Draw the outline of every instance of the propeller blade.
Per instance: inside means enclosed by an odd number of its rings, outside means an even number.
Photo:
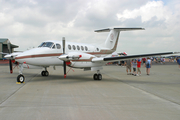
[[[63,50],[63,54],[65,54],[65,37],[63,37],[62,40]],[[63,64],[64,74],[64,78],[66,78],[66,61],[64,61]]]
[[[10,55],[11,53],[11,44],[9,40],[7,41],[7,45],[9,53]]]
[[[65,60],[63,64],[64,70],[64,78],[66,78],[66,64]]]
[[[11,44],[9,40],[7,41],[7,45],[9,53],[10,55],[11,53]],[[9,59],[9,63],[10,71],[11,75],[13,72],[12,63],[11,59]]]
[[[65,54],[65,37],[61,38],[64,40],[62,40],[63,46],[63,54]]]
[[[9,61],[10,73],[12,74],[13,73],[12,62],[10,59]]]

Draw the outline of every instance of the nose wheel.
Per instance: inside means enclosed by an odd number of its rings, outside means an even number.
[[[20,83],[24,83],[25,79],[25,77],[21,74],[17,76],[17,82]]]

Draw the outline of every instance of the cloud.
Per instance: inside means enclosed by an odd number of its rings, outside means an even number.
[[[131,44],[126,43],[125,39],[129,42],[126,37],[122,40],[126,44],[124,45],[129,45],[130,49],[130,50],[127,51],[133,53],[131,48],[137,49],[136,50],[136,52],[142,53],[153,52],[174,51],[179,51],[179,47],[175,44],[180,44],[180,41],[178,40],[180,36],[178,32],[180,28],[180,24],[179,20],[180,14],[178,11],[180,11],[179,7],[180,3],[175,0],[173,1],[168,3],[168,2],[164,3],[163,1],[149,1],[145,4],[138,7],[134,9],[125,9],[122,11],[117,13],[117,20],[123,23],[124,26],[128,26],[130,25],[132,26],[134,24],[138,26],[142,26],[146,28],[146,30],[142,32],[138,32],[135,36],[129,33],[132,39],[133,36],[134,36],[134,40],[131,40]],[[120,51],[126,47],[122,46]],[[133,34],[136,34],[136,32],[133,32]],[[122,33],[126,35],[127,33],[126,33]],[[121,36],[124,37],[124,35]]]
[[[169,47],[165,44],[169,44],[172,48],[173,51],[177,51],[179,42],[179,37],[180,21],[179,23],[180,15],[180,4],[178,0],[166,1],[140,0],[136,1],[128,0],[90,0],[92,1],[86,0],[40,0],[18,0],[14,1],[10,0],[0,0],[0,38],[9,38],[13,44],[17,44],[21,47],[17,50],[25,50],[30,47],[35,47],[39,45],[42,41],[47,40],[60,40],[65,36],[67,41],[82,42],[89,44],[92,43],[98,45],[104,42],[106,38],[108,33],[94,33],[94,30],[110,27],[143,27],[147,30],[143,31],[122,32],[120,36],[120,40],[118,44],[118,52],[125,51],[129,53],[151,52],[151,50],[158,51],[162,51]]]
[[[120,13],[117,14],[117,16],[118,20],[123,21],[125,21],[127,19],[134,19],[140,16],[142,22],[146,22],[150,20],[154,17],[158,20],[156,21],[163,20],[168,21],[170,18],[171,13],[169,12],[168,8],[164,6],[162,1],[149,1],[148,3],[140,7],[139,9],[129,10],[128,9],[124,10],[122,14]]]

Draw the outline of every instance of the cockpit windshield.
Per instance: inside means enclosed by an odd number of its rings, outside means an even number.
[[[42,42],[44,43],[40,43],[42,44],[37,47],[47,47],[51,48],[54,43],[52,42]]]

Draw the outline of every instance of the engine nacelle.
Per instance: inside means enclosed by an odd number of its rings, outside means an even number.
[[[60,60],[67,61],[91,61],[92,59],[93,58],[97,56],[95,56],[87,53],[77,52],[72,52],[68,54],[64,54],[58,57]]]
[[[64,55],[59,56],[58,58],[61,60],[66,61],[73,60],[77,60],[83,56],[81,55],[71,55],[73,56],[69,55],[64,54]]]

